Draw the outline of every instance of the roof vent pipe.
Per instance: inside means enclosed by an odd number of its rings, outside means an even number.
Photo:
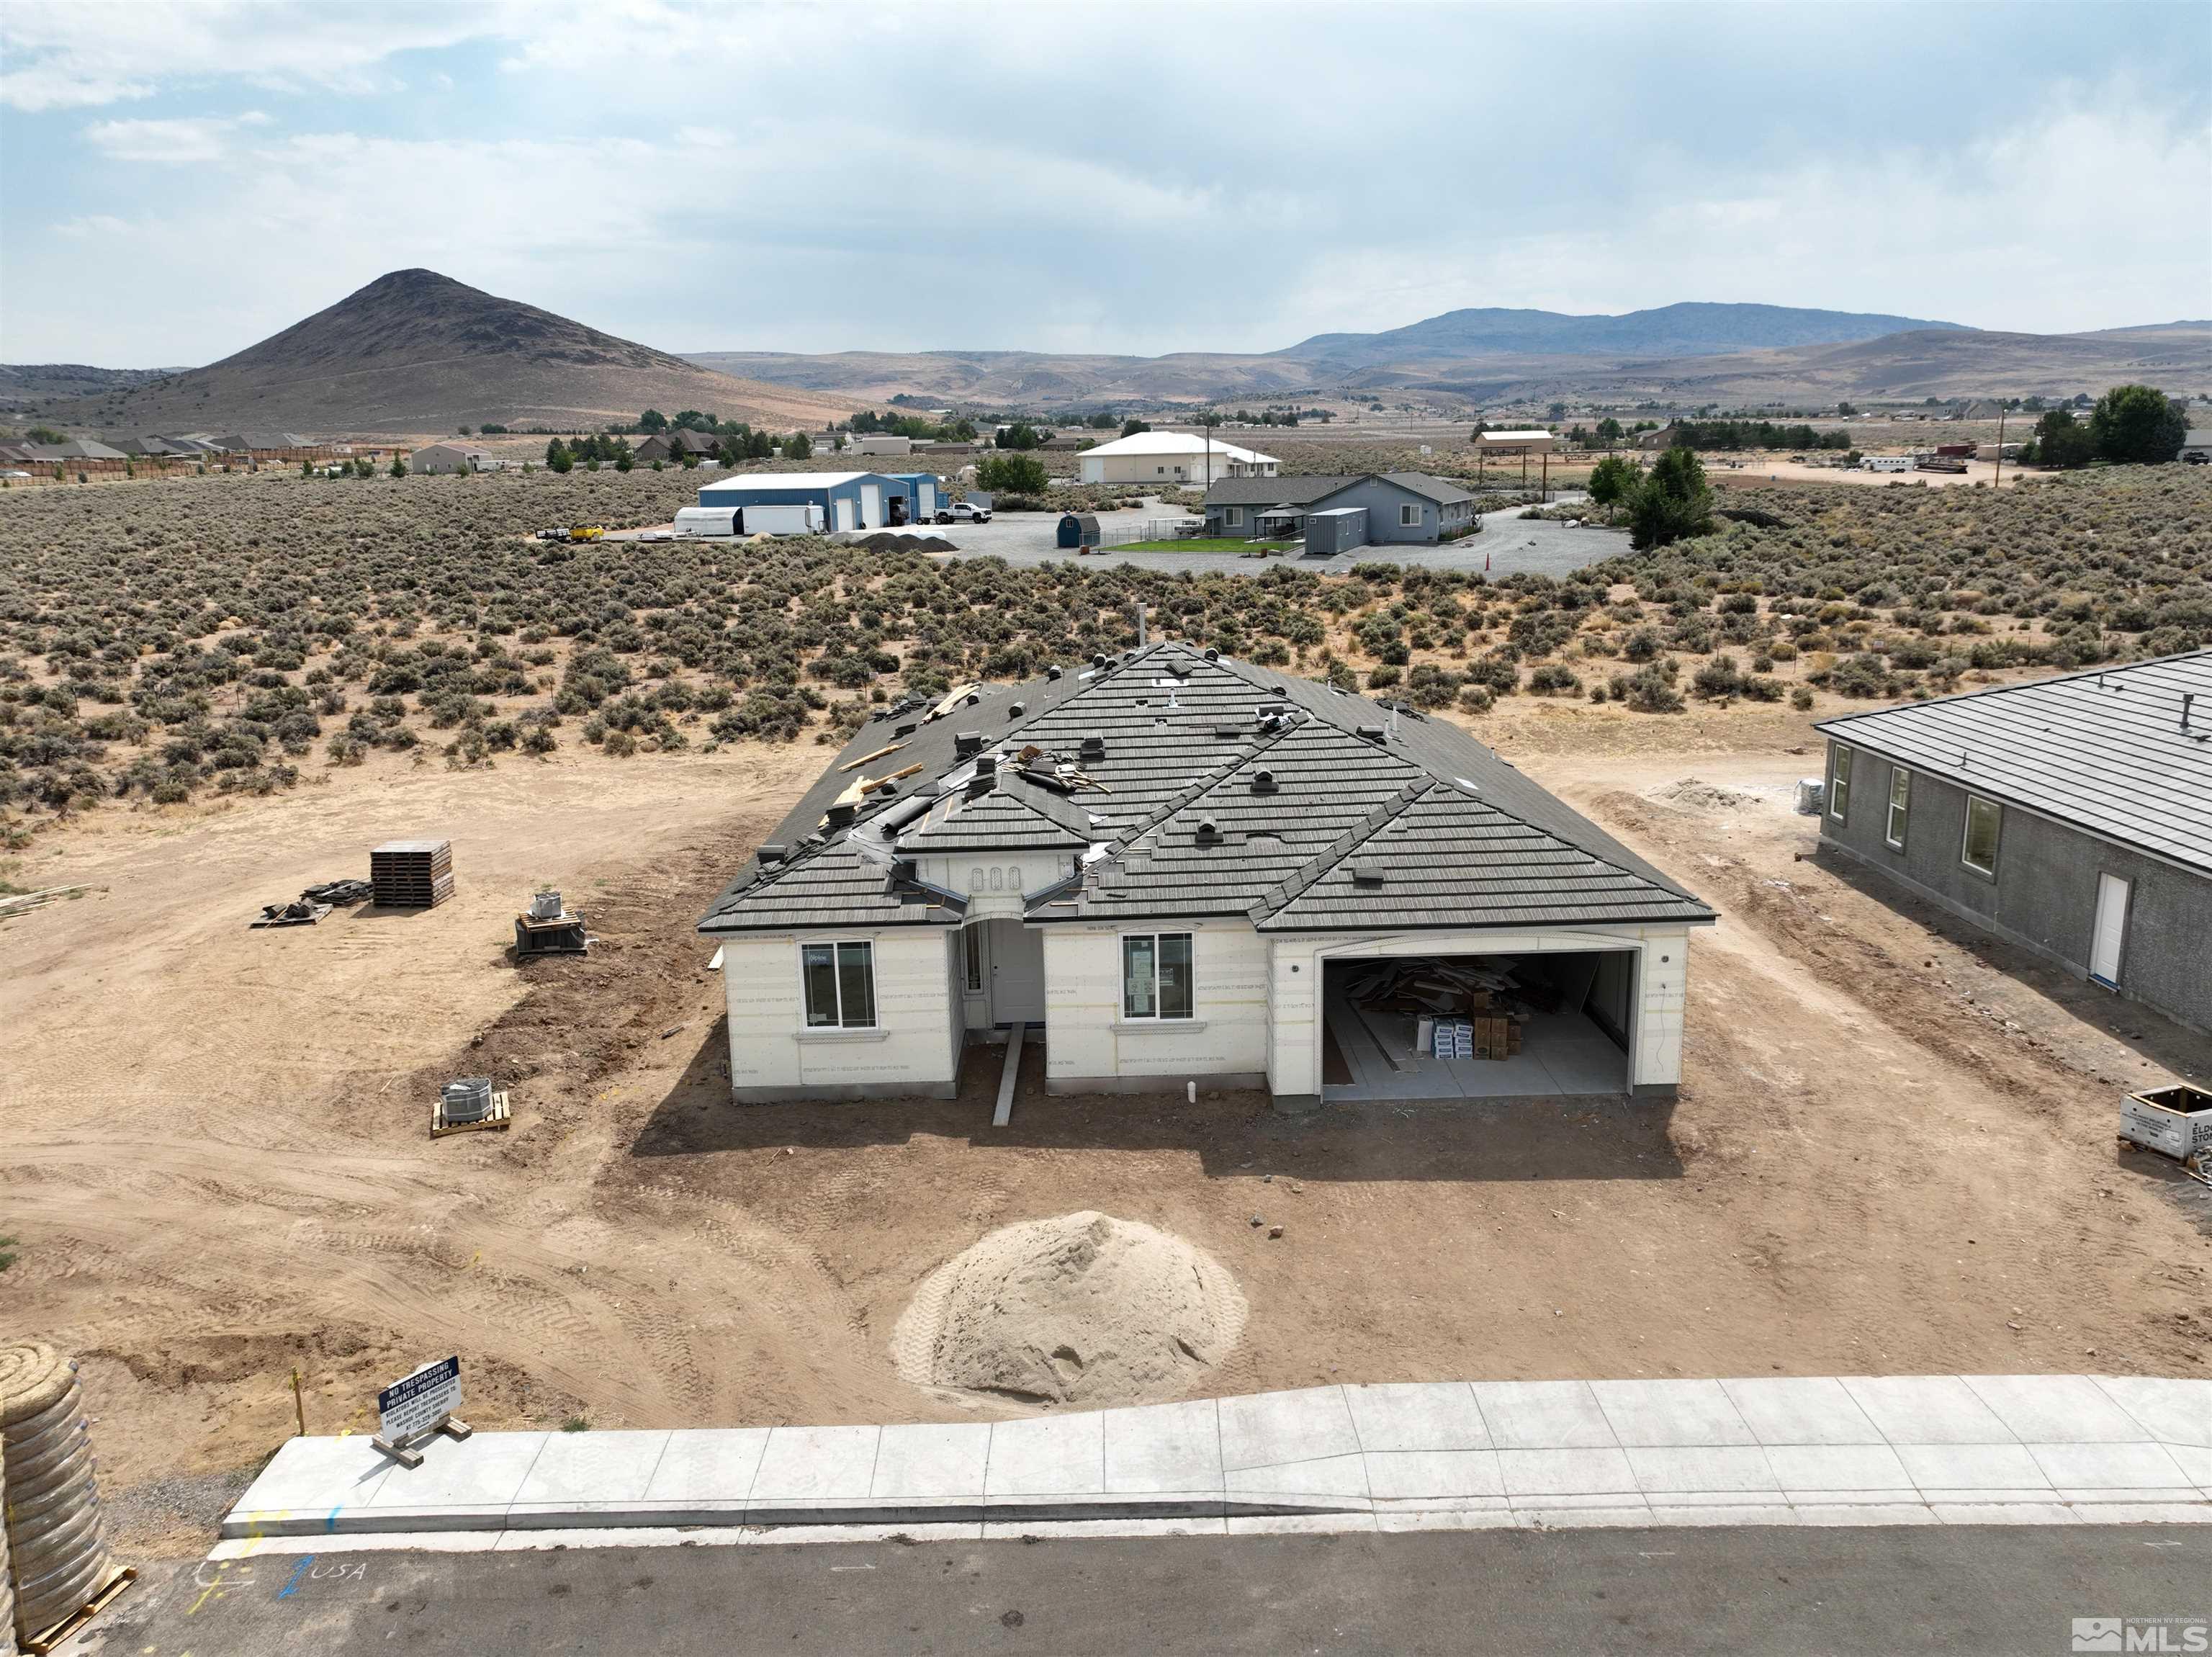
[[[1210,662],[1218,661],[1219,658],[1219,652],[1218,649],[1213,647],[1208,647],[1202,653],[1204,660]]]
[[[1048,681],[1058,681],[1062,676],[1062,669],[1057,665],[1048,665],[1045,671],[1045,676]]]
[[[2191,729],[2191,710],[2196,693],[2185,691],[2182,695],[2182,712],[2180,728],[2182,731],[2187,732]]]
[[[1356,734],[1359,739],[1380,745],[1387,742],[1387,733],[1384,726],[1374,724],[1362,724],[1356,728]]]

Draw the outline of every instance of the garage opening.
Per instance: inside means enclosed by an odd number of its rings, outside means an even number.
[[[1637,972],[1634,950],[1359,958],[1324,960],[1323,1098],[1328,1100],[1480,1099],[1523,1096],[1626,1095],[1630,1090],[1629,1044]]]

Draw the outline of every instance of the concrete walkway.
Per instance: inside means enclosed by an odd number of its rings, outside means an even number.
[[[693,1526],[961,1526],[980,1537],[1072,1521],[1164,1520],[1215,1530],[1695,1525],[2212,1522],[2212,1380],[2073,1376],[1929,1377],[1449,1383],[1347,1386],[988,1422],[477,1435],[465,1442],[432,1441],[419,1470],[398,1469],[358,1436],[289,1441],[223,1521],[223,1538]]]

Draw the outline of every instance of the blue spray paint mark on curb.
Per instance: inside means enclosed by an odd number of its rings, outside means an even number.
[[[309,1570],[315,1558],[315,1555],[309,1554],[301,1556],[295,1564],[284,1587],[278,1591],[276,1598],[282,1599],[292,1596],[295,1592],[298,1584]]]

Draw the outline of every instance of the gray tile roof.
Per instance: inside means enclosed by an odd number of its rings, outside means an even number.
[[[1385,480],[1439,504],[1452,504],[1473,500],[1471,493],[1453,484],[1429,474],[1410,472],[1397,472],[1383,474]]]
[[[1206,507],[1229,505],[1303,505],[1361,481],[1366,474],[1346,475],[1298,474],[1271,478],[1233,478],[1216,481],[1207,490],[1203,502]]]
[[[1973,791],[2207,874],[2212,874],[2212,649],[2117,667],[2110,667],[1827,720],[1816,727],[1832,738]],[[2184,694],[2194,693],[2189,732],[2182,728]]]
[[[917,714],[879,718],[855,737],[841,762],[901,742],[880,769],[924,766],[906,790],[871,795],[852,826],[826,829],[825,814],[857,772],[832,765],[776,832],[793,855],[767,868],[750,862],[700,922],[702,932],[960,923],[965,900],[915,891],[901,860],[933,853],[1013,850],[1066,851],[1080,873],[1029,901],[1034,922],[1243,916],[1267,932],[1712,921],[1710,908],[1455,726],[1406,710],[1392,731],[1389,709],[1310,682],[1167,643],[1051,680],[988,690],[942,720],[916,726]],[[968,795],[975,760],[955,752],[959,732],[977,733],[1002,767],[990,792]],[[1066,770],[1058,787],[1031,780],[1016,767],[1029,749],[1033,770]],[[1355,877],[1352,865],[1380,864],[1380,883]]]

